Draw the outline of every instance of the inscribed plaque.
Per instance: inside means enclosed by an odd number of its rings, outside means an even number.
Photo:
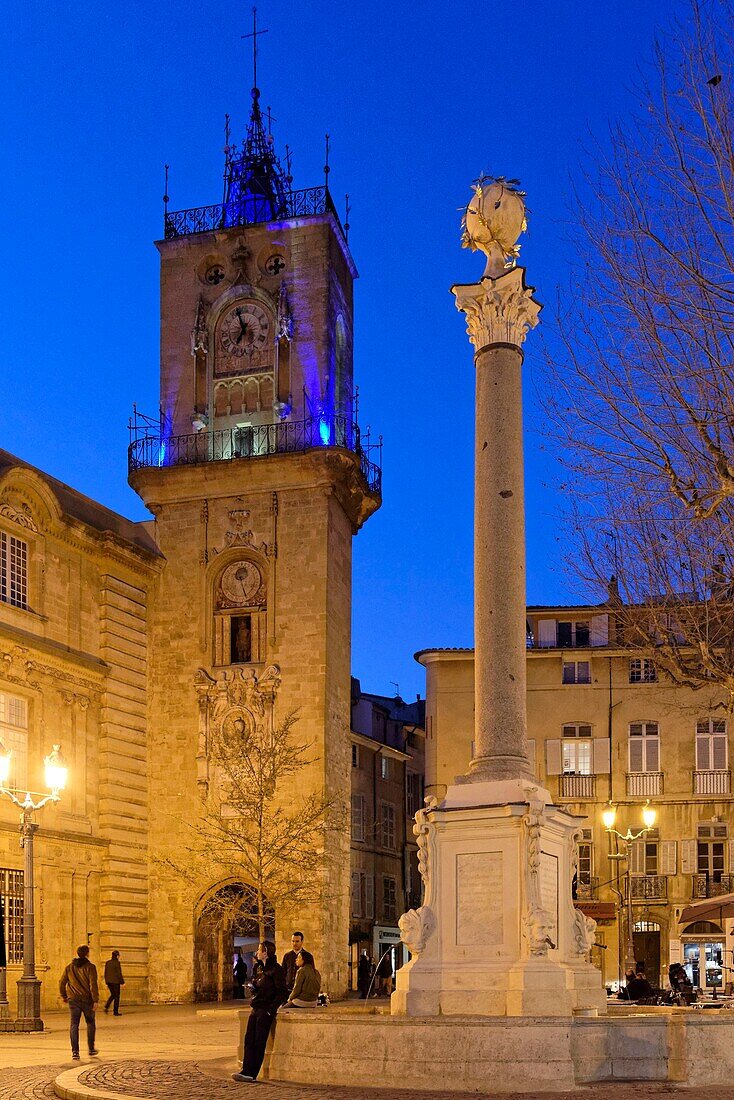
[[[456,943],[461,946],[499,945],[503,943],[503,854],[499,852],[485,853],[468,853],[456,855],[456,892],[457,903]]]
[[[549,935],[554,944],[558,945],[558,857],[541,851],[540,862],[540,884],[541,904],[551,918],[552,925]]]

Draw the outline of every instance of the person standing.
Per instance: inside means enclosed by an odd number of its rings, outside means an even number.
[[[378,963],[377,970],[377,975],[380,987],[380,991],[381,995],[391,996],[392,990],[393,970],[391,958],[391,951],[387,949]]]
[[[361,999],[367,999],[372,973],[372,963],[365,949],[361,953],[358,964],[358,987]]]
[[[235,988],[234,995],[235,999],[243,999],[245,995],[245,987],[248,977],[248,968],[241,949],[238,949],[238,955],[233,970],[233,975]]]
[[[251,1011],[244,1040],[243,1063],[241,1072],[232,1075],[232,1079],[239,1082],[251,1082],[256,1080],[263,1062],[269,1032],[278,1009],[287,998],[288,992],[286,987],[283,969],[277,962],[275,945],[272,941],[264,941],[259,944],[251,980],[256,990],[251,1001]]]
[[[281,964],[284,972],[287,990],[289,994],[291,993],[295,982],[297,970],[296,961],[297,956],[304,943],[304,934],[300,931],[294,931],[291,937],[292,949],[284,954]]]
[[[87,1036],[89,1055],[99,1054],[95,1046],[96,1022],[95,1011],[99,999],[97,973],[97,969],[89,960],[89,946],[83,945],[77,948],[77,956],[65,969],[59,983],[60,993],[64,1003],[68,1003],[70,1014],[70,1039],[73,1059],[79,1060],[79,1031],[80,1019],[83,1013],[87,1027]]]
[[[119,1016],[120,993],[124,980],[119,959],[119,951],[113,950],[110,959],[105,963],[104,978],[105,982],[108,987],[110,994],[104,1009],[105,1013],[108,1013],[110,1006],[114,1004],[113,1016]]]

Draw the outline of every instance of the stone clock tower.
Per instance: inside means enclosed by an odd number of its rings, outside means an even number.
[[[296,741],[310,744],[310,764],[296,777],[297,791],[282,788],[279,797],[324,792],[347,808],[349,801],[351,538],[380,504],[380,470],[371,460],[352,417],[353,262],[327,187],[295,191],[280,164],[253,88],[250,121],[244,143],[227,147],[223,204],[166,214],[161,254],[161,425],[140,432],[130,448],[130,482],[153,514],[156,541],[166,560],[149,615],[148,634],[152,657],[149,720],[150,830],[150,993],[153,1001],[212,995],[231,970],[230,944],[223,943],[206,989],[196,988],[203,949],[197,930],[203,908],[218,891],[239,887],[230,874],[191,885],[165,869],[167,859],[178,861],[191,840],[186,828],[211,798],[210,738],[237,714],[249,721],[277,723],[297,709]],[[279,953],[289,945],[293,925],[302,929],[331,994],[346,987],[349,919],[349,837],[346,825],[324,837],[323,902],[305,910],[279,906],[275,913]]]

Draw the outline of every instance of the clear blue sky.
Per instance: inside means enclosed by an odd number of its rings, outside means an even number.
[[[259,78],[263,104],[273,107],[277,148],[293,147],[295,187],[322,182],[324,132],[331,134],[331,189],[341,209],[345,191],[352,199],[350,243],[361,277],[356,286],[355,375],[361,391],[361,423],[384,435],[384,504],[355,540],[353,670],[367,690],[388,694],[395,680],[406,698],[423,689],[423,672],[411,657],[418,648],[472,643],[472,516],[473,370],[471,350],[448,287],[480,277],[481,259],[459,248],[459,208],[469,197],[469,182],[483,171],[521,178],[531,213],[521,258],[550,318],[558,286],[567,294],[569,193],[594,134],[604,141],[609,119],[628,113],[655,34],[669,23],[676,4],[619,0],[614,4],[535,1],[454,9],[436,1],[346,4],[337,0],[272,0],[259,6],[262,26]],[[20,5],[1,0],[0,83],[0,282],[2,421],[0,445],[134,519],[145,518],[142,504],[126,484],[127,419],[133,402],[155,416],[158,398],[158,255],[151,242],[162,234],[163,162],[170,162],[172,209],[220,201],[224,112],[231,113],[236,137],[244,135],[252,67],[240,35],[251,28],[251,7],[222,0],[112,3],[108,0],[30,0]],[[564,567],[563,507],[537,433],[542,417],[535,389],[542,348],[537,330],[526,341],[526,457],[529,602],[565,601],[578,596]]]

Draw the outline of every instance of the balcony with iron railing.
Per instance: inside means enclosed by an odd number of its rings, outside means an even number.
[[[663,794],[663,772],[628,772],[626,777],[627,781],[627,797],[647,798]]]
[[[321,186],[295,191],[287,191],[274,210],[271,201],[224,203],[172,212],[166,211],[164,217],[164,236],[166,240],[239,226],[331,214],[340,226],[339,217],[327,187]]]
[[[734,875],[719,873],[710,874],[704,873],[699,873],[692,876],[692,898],[697,899],[714,898],[734,892]]]
[[[731,791],[731,772],[727,770],[719,770],[701,771],[695,770],[693,774],[693,794],[698,795],[729,795]]]
[[[200,432],[179,436],[168,436],[146,430],[131,441],[128,453],[128,473],[147,468],[163,468],[269,457],[275,455],[299,453],[330,448],[349,452],[357,457],[362,477],[370,494],[381,496],[381,444],[364,443],[358,426],[347,417],[323,414],[301,420]],[[373,461],[373,454],[379,461]]]
[[[584,774],[564,774],[560,776],[560,797],[582,801],[593,800],[595,791],[595,776]]]
[[[631,891],[631,900],[635,902],[639,901],[662,900],[667,899],[667,877],[663,875],[651,875],[638,875],[626,876],[626,891]]]
[[[598,894],[599,881],[598,877],[590,877],[584,878],[579,876],[576,881],[573,890],[573,901],[597,900]]]

